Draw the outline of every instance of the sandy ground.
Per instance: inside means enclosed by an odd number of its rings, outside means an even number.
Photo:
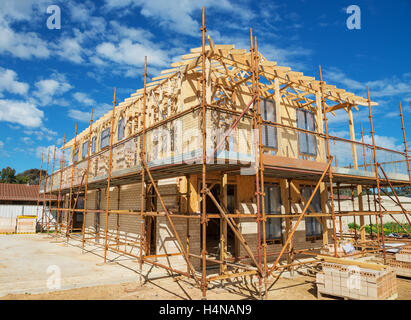
[[[117,263],[103,264],[101,255],[93,251],[83,255],[80,248],[63,244],[42,235],[31,236],[13,236],[6,241],[0,236],[0,291],[3,295],[0,300],[33,299],[49,300],[60,299],[68,300],[79,299],[94,300],[98,299],[157,300],[180,300],[201,299],[201,292],[197,287],[193,286],[193,282],[180,277],[170,277],[161,270],[151,271],[145,274],[147,279],[143,285],[138,282],[137,262],[118,259]],[[276,281],[269,292],[269,299],[296,300],[316,300],[315,276],[297,274],[293,277],[283,277]],[[219,300],[224,299],[230,300],[257,299],[255,286],[248,277],[245,281],[240,279],[233,279],[230,285],[222,287],[220,282],[213,282],[209,287],[206,298]],[[66,269],[62,274],[62,290],[50,292],[45,285],[48,275],[45,271],[50,263],[57,264]],[[411,300],[411,279],[398,278],[398,300]],[[324,297],[321,299],[334,299],[331,297]]]

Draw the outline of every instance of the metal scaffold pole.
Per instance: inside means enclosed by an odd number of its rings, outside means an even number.
[[[323,87],[324,85],[321,67],[319,65],[320,81],[321,102],[321,106],[323,113],[324,120],[325,136],[326,143],[327,157],[328,161],[332,161],[333,158],[330,153],[330,149],[329,136],[327,119],[325,102],[324,98]],[[334,203],[333,180],[333,175],[331,165],[329,168],[329,181],[330,187],[331,209],[333,229],[334,249],[334,253],[337,257],[337,250],[338,240],[336,234],[335,210]]]
[[[201,283],[202,295],[202,299],[206,299],[207,286],[206,265],[206,257],[207,253],[206,246],[206,230],[207,224],[206,201],[206,191],[207,187],[206,180],[206,113],[206,67],[205,60],[206,62],[205,41],[206,26],[205,23],[205,10],[202,6],[202,25],[201,29],[202,35],[202,63],[201,86],[202,91],[201,98],[201,105],[202,115],[201,119],[202,145],[202,188],[201,192],[202,196],[202,211],[201,223],[202,249],[201,253],[202,259],[202,279]]]
[[[46,213],[46,192],[47,188],[48,172],[49,163],[50,153],[50,148],[48,148],[47,166],[46,167],[45,181],[43,191],[43,212],[41,222],[41,229],[43,232],[44,224],[44,216]]]
[[[106,192],[106,206],[105,215],[106,213],[105,220],[105,229],[104,236],[105,234],[104,244],[105,242],[104,249],[104,263],[108,262],[107,261],[108,239],[108,232],[109,216],[110,194],[110,184],[111,180],[112,162],[113,145],[114,123],[115,118],[116,96],[116,88],[114,88],[114,93],[112,113],[111,119],[110,136],[109,151],[108,168],[108,172]]]
[[[74,143],[72,149],[72,157],[71,155],[72,164],[70,182],[70,186],[68,204],[69,211],[67,211],[66,224],[66,239],[68,242],[69,236],[69,226],[70,216],[72,213],[71,209],[72,204],[73,186],[74,180],[75,160],[75,156],[77,144],[77,133],[78,125],[76,122],[75,131]]]
[[[41,183],[42,179],[42,173],[43,157],[43,153],[42,151],[41,160],[40,171],[39,178],[39,182],[38,195],[36,203],[36,215],[38,218],[38,208],[40,200]],[[42,215],[43,217],[43,212]]]
[[[384,232],[383,219],[383,218],[381,202],[380,181],[378,170],[378,164],[376,154],[376,150],[374,130],[372,116],[371,103],[369,89],[367,85],[367,93],[368,101],[369,115],[371,131],[373,150],[373,154],[375,173],[377,188],[378,195],[379,215],[381,227],[381,236],[383,255],[384,261],[384,265],[386,262],[385,238]],[[377,228],[377,230],[377,235],[379,232]]]
[[[63,148],[62,155],[60,161],[60,174],[59,185],[57,209],[56,218],[56,236],[57,236],[60,230],[60,210],[61,194],[61,190],[63,178],[63,174],[65,161],[64,155],[65,157],[65,149]],[[63,146],[64,148],[66,141],[66,134],[64,134],[63,142]]]
[[[90,123],[88,138],[87,153],[87,163],[85,177],[86,181],[85,181],[84,202],[83,216],[82,233],[82,250],[84,250],[85,240],[85,229],[87,214],[88,184],[89,173],[90,163],[90,155],[92,138],[92,133],[93,127],[92,129],[93,121],[93,108],[91,108]]]
[[[53,154],[52,170],[50,186],[49,199],[49,207],[47,219],[47,234],[49,233],[51,221],[52,198],[52,193],[54,178],[55,161],[56,151],[57,141],[55,141],[54,149]]]
[[[146,189],[145,186],[145,169],[143,165],[146,158],[146,125],[147,103],[147,56],[145,56],[144,71],[143,77],[144,77],[143,105],[142,120],[142,129],[140,157],[141,163],[141,184],[140,213],[141,217],[140,232],[140,251],[139,249],[140,256],[139,263],[139,267],[140,275],[139,273],[140,284],[144,283],[142,274],[143,272],[144,256],[144,249],[146,245],[146,239],[145,216],[144,214],[145,210]]]

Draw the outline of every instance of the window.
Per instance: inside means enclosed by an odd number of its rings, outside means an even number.
[[[276,185],[267,185],[264,187],[265,195],[264,202],[265,206],[265,210],[266,214],[281,214],[281,191],[280,186]],[[267,218],[265,223],[266,235],[266,241],[272,241],[281,242],[282,238],[282,218]]]
[[[322,226],[320,222],[314,217],[305,217],[306,229],[306,237],[313,240],[316,239],[321,239],[322,235]],[[321,203],[321,199],[320,194],[318,189],[317,192],[311,201],[310,206],[317,212],[322,212]],[[301,192],[304,198],[308,201],[314,191],[314,187],[308,186],[310,187],[302,187]],[[307,213],[311,212],[310,208],[308,208]]]
[[[78,160],[78,155],[79,149],[78,145],[75,149],[74,154],[74,162],[77,162]]]
[[[122,140],[125,136],[125,118],[123,118],[119,120],[118,125],[118,130],[117,135],[118,133],[117,140],[118,141]]]
[[[298,132],[299,146],[299,153],[304,154],[315,156],[317,155],[316,136],[313,134],[302,132]],[[315,132],[315,122],[314,113],[308,110],[301,109],[297,109],[297,127],[302,129]]]
[[[101,132],[100,141],[100,149],[102,149],[108,146],[110,142],[110,127],[109,127],[105,129]]]
[[[93,138],[92,136],[91,145],[91,154],[94,154],[96,151],[96,138],[97,138],[95,135]]]
[[[262,141],[264,146],[272,148],[277,148],[277,128],[271,125],[262,125]],[[263,120],[271,122],[276,122],[276,117],[275,102],[270,99],[261,99],[261,105],[260,103],[261,111],[261,116]]]
[[[83,159],[87,158],[88,154],[88,145],[89,145],[88,141],[87,141],[83,143],[82,148],[82,159]]]

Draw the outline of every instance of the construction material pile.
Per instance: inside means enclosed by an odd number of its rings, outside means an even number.
[[[380,300],[393,299],[397,298],[397,285],[395,272],[390,268],[383,268],[376,270],[355,265],[347,265],[335,263],[323,262],[323,272],[317,273],[316,283],[319,295],[326,294],[348,299],[363,300]]]
[[[357,253],[351,241],[349,240],[341,240],[337,245],[337,257],[341,257],[354,254]],[[325,244],[321,251],[321,254],[334,256],[335,254],[335,249],[334,244],[327,244],[326,246]]]
[[[19,234],[29,234],[36,233],[36,216],[18,216],[17,218],[16,233]]]
[[[411,277],[411,246],[406,246],[402,248],[400,252],[395,254],[395,259],[388,261],[389,266],[393,268],[395,271],[397,275],[408,277]]]

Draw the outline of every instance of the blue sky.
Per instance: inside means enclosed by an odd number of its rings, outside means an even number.
[[[211,0],[207,1],[133,0],[68,1],[54,0],[1,0],[0,5],[0,169],[7,166],[15,167],[18,172],[40,166],[41,153],[56,142],[61,145],[64,132],[72,139],[76,121],[81,131],[88,126],[90,107],[94,107],[99,117],[111,108],[114,85],[118,88],[118,101],[125,99],[134,91],[142,87],[142,70],[145,54],[149,62],[149,77],[154,77],[191,48],[201,46],[200,22],[202,5],[206,6],[206,20],[208,31],[216,44],[234,44],[238,48],[249,48],[249,27],[253,28],[263,55],[279,64],[318,78],[318,64],[322,65],[325,82],[366,97],[365,85],[369,84],[372,100],[380,104],[374,111],[378,145],[403,151],[398,104],[402,100],[409,140],[411,140],[410,106],[411,92],[411,2],[407,0],[388,1],[341,1],[299,0],[281,1]],[[348,16],[346,8],[353,3],[361,8],[361,30],[348,30],[346,23]],[[337,118],[330,117],[330,132],[348,139],[347,117],[340,112]],[[49,5],[58,5],[61,9],[61,30],[49,30],[46,23],[49,16],[46,11]],[[366,108],[361,107],[360,113],[369,143],[369,124]],[[359,140],[359,118],[357,114],[355,125]]]

